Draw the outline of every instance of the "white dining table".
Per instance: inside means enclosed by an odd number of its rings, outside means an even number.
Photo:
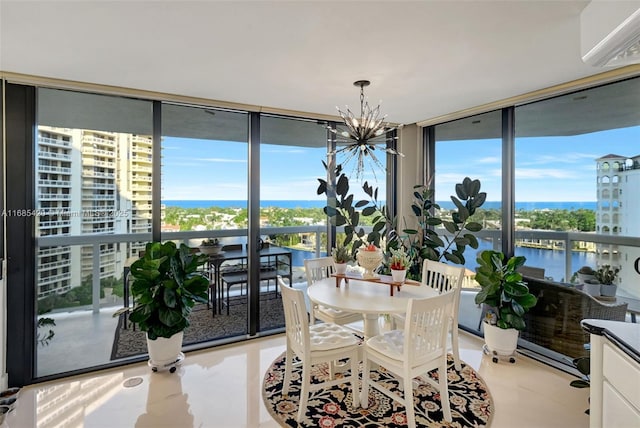
[[[380,314],[405,313],[409,299],[416,298],[434,297],[438,295],[438,291],[430,287],[422,285],[404,285],[391,296],[388,284],[370,282],[350,278],[347,284],[343,280],[336,288],[336,278],[331,277],[319,280],[307,288],[307,295],[313,303],[336,309],[363,314],[365,340],[379,334],[378,319]]]

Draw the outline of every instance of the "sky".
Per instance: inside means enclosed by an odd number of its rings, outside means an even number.
[[[640,155],[640,126],[565,137],[542,137],[520,138],[516,140],[516,193],[518,201],[596,201],[596,159],[607,154],[614,154],[630,157]],[[163,142],[163,165],[162,200],[241,200],[247,197],[247,144],[243,143],[164,137]],[[326,159],[326,150],[322,148],[310,148],[275,145],[262,145],[261,150],[261,200],[318,200],[323,198],[316,193],[319,177],[326,177],[322,161]],[[488,140],[443,141],[436,145],[436,200],[449,200],[449,196],[455,193],[455,184],[461,182],[465,176],[480,180],[488,201],[499,201],[501,197],[501,140]],[[380,188],[381,196],[384,188],[384,171],[378,170],[374,179],[371,168],[367,168],[364,179]],[[353,167],[347,166],[344,171],[351,172]],[[357,187],[355,181],[351,180],[352,186]]]

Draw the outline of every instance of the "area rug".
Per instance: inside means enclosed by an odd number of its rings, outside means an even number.
[[[265,374],[263,382],[263,400],[272,417],[283,427],[406,427],[406,415],[404,406],[370,387],[367,409],[353,409],[351,389],[348,383],[310,392],[307,412],[301,423],[296,422],[299,401],[301,366],[294,367],[292,381],[288,397],[281,394],[284,376],[285,358],[284,352],[274,361]],[[448,385],[453,422],[449,424],[444,419],[440,404],[440,397],[435,388],[421,378],[414,380],[414,394],[416,421],[417,427],[484,427],[489,425],[494,409],[492,398],[486,384],[472,368],[462,362],[461,371],[455,371],[453,359],[449,354],[448,363]],[[398,381],[381,367],[371,373],[383,382],[387,382],[393,391],[399,391]],[[328,376],[328,366],[319,365],[312,370],[312,382],[316,383]],[[433,371],[428,374],[433,378],[437,378],[437,371]]]
[[[183,344],[185,345],[223,339],[247,334],[248,326],[246,296],[231,299],[229,308],[231,312],[227,316],[225,307],[222,313],[213,315],[211,310],[204,304],[195,306],[190,318],[190,325],[184,332]],[[130,323],[127,329],[123,328],[122,315],[115,332],[111,355],[111,360],[137,355],[147,354],[146,333],[133,329]],[[262,294],[260,301],[260,330],[262,331],[279,328],[284,328],[285,323],[281,297],[266,296]]]

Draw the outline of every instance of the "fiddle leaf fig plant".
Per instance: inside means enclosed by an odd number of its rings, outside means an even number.
[[[420,280],[423,261],[427,259],[438,261],[443,259],[456,264],[465,264],[465,259],[463,254],[467,246],[478,249],[478,242],[473,233],[480,231],[483,226],[479,223],[471,219],[486,200],[486,193],[480,191],[480,180],[473,180],[467,177],[455,187],[456,195],[450,197],[455,206],[450,219],[441,214],[441,207],[433,200],[434,190],[424,185],[414,186],[414,200],[411,209],[417,220],[413,228],[406,227],[399,231],[397,218],[391,216],[385,205],[378,201],[378,189],[371,186],[366,181],[361,188],[370,199],[354,201],[354,195],[350,193],[349,179],[339,163],[334,170],[336,180],[334,185],[319,177],[318,195],[325,194],[329,202],[324,211],[333,226],[344,226],[345,238],[341,244],[346,247],[350,245],[354,259],[358,248],[369,243],[379,247],[383,241],[388,261],[392,250],[403,249],[411,261],[407,274],[408,278]],[[383,273],[389,273],[390,267],[386,261],[381,268]],[[371,231],[366,233],[363,226],[366,221],[371,225]],[[323,162],[324,168],[328,169],[327,163]]]
[[[370,200],[354,200],[354,195],[350,193],[349,179],[342,169],[342,165],[338,164],[335,169],[336,182],[333,186],[324,179],[319,178],[318,195],[325,194],[330,202],[324,208],[324,212],[327,216],[331,224],[337,227],[344,226],[345,238],[339,245],[345,247],[351,246],[351,257],[355,259],[358,248],[370,244],[380,247],[382,238],[391,233],[395,233],[392,228],[392,224],[388,219],[386,207],[378,201],[378,189],[371,186],[365,181],[361,187]],[[368,233],[363,229],[364,218],[369,218],[373,229]],[[328,169],[327,164],[323,161],[324,168]]]
[[[168,241],[164,243],[152,242],[146,245],[144,255],[132,264],[130,273],[134,279],[131,285],[131,294],[134,299],[135,304],[129,315],[129,320],[139,326],[140,330],[146,332],[149,339],[154,340],[159,337],[168,338],[189,326],[189,317],[195,303],[206,303],[209,282],[199,267],[208,261],[208,256],[196,253],[183,243],[178,248],[174,242]],[[127,311],[128,307],[115,312],[114,316]]]
[[[445,219],[439,216],[436,210],[440,211],[442,207],[433,200],[434,190],[424,185],[414,186],[414,201],[411,208],[418,221],[418,229],[404,229],[403,232],[407,237],[412,247],[416,248],[422,260],[426,259],[438,261],[443,258],[453,263],[461,265],[465,264],[464,252],[467,245],[477,250],[478,246],[477,238],[472,234],[481,230],[483,225],[470,219],[486,200],[486,192],[480,192],[481,184],[479,180],[475,180],[465,177],[461,183],[457,183],[455,187],[456,195],[450,197],[456,208],[451,215],[451,220]],[[442,225],[451,237],[440,233],[435,227]]]
[[[518,330],[524,330],[526,326],[523,316],[527,311],[536,305],[538,299],[530,293],[527,285],[522,279],[522,275],[516,270],[524,265],[526,259],[522,256],[514,256],[505,261],[505,255],[500,251],[486,250],[481,252],[477,259],[476,275],[475,279],[481,288],[475,298],[475,304],[485,304],[491,308],[496,316],[496,326],[503,329],[514,328]]]

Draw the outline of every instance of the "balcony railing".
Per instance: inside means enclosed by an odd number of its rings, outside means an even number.
[[[629,248],[640,255],[640,238],[602,235],[591,233],[540,231],[517,231],[515,235],[516,240],[523,240],[527,242],[560,242],[553,247],[562,249],[549,249],[548,257],[563,267],[564,278],[570,278],[581,266],[573,266],[572,250],[567,252],[563,249],[583,248],[593,248],[599,245],[609,245]],[[139,233],[135,234],[111,234],[96,236],[85,235],[77,236],[50,236],[37,238],[38,248],[45,248],[61,246],[88,245],[92,246],[91,255],[93,278],[93,309],[96,314],[99,310],[99,300],[100,278],[105,276],[99,271],[104,267],[101,263],[100,245],[112,243],[130,243],[137,248],[141,247],[140,242],[147,242],[151,240],[151,233]],[[302,226],[298,227],[264,228],[260,230],[261,235],[282,235],[305,234],[309,243],[305,249],[311,257],[319,257],[325,251],[321,246],[326,230],[326,226]],[[482,311],[473,301],[478,288],[470,275],[462,292],[459,325],[468,330],[481,334],[479,323]],[[246,241],[247,229],[228,230],[173,232],[162,233],[162,239],[187,243],[194,246],[206,238],[232,238]],[[483,230],[476,235],[485,245],[500,250],[501,230]],[[115,275],[122,271],[128,255],[126,246],[120,246],[121,250],[115,256]],[[475,257],[472,256],[473,252],[468,249],[467,268],[472,272],[475,267]],[[293,257],[293,268],[301,271],[303,267],[301,262]],[[633,261],[625,262],[633,270]],[[83,266],[90,260],[83,258]],[[109,268],[113,266],[110,261]],[[640,294],[640,289],[636,291]]]

